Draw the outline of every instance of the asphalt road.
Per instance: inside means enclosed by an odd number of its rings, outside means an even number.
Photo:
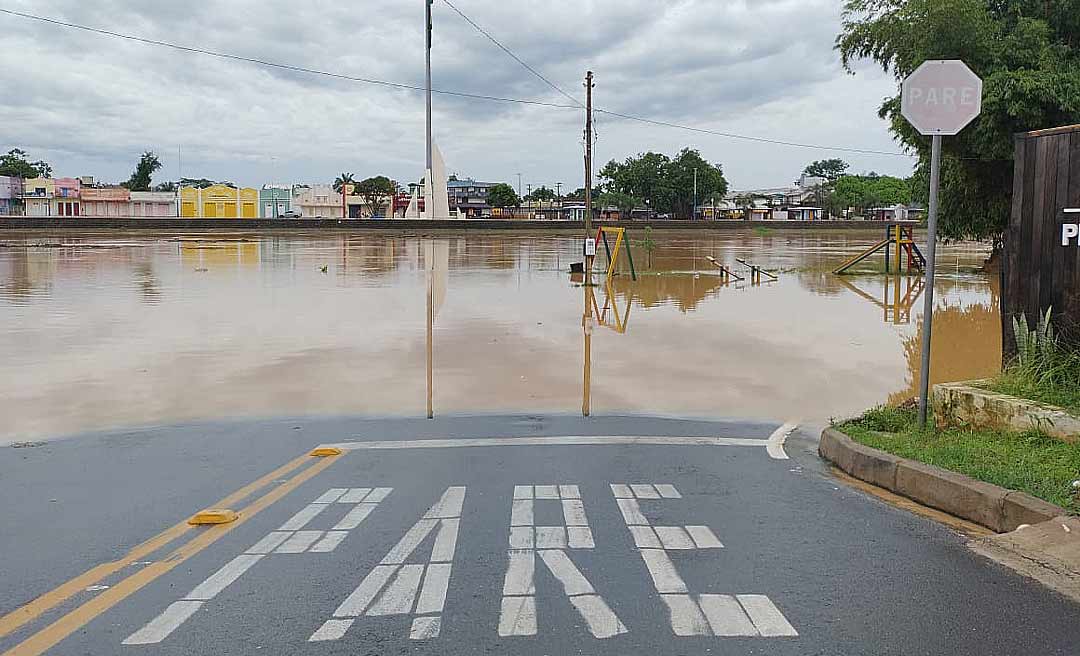
[[[1077,606],[969,551],[954,531],[843,486],[821,466],[810,431],[793,433],[783,451],[768,441],[780,424],[689,421],[650,418],[482,417],[425,421],[332,419],[192,425],[86,436],[36,447],[0,449],[0,554],[0,654],[178,654],[672,654],[1076,654],[1080,638]],[[214,528],[186,528],[181,520],[241,489],[229,506],[241,511],[240,521]],[[341,443],[343,454],[327,458],[301,457],[314,445]],[[139,550],[138,545],[160,534],[158,542]]]

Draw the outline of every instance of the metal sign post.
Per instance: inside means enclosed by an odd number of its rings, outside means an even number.
[[[929,202],[926,284],[921,355],[919,413],[920,427],[925,428],[928,419],[934,298],[934,292],[942,137],[956,135],[981,113],[982,93],[982,81],[960,60],[933,60],[925,62],[904,81],[902,93],[902,114],[921,134],[932,136],[930,204]]]

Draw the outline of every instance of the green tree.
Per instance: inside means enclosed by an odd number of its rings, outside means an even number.
[[[831,182],[835,182],[846,173],[850,166],[849,164],[840,159],[826,159],[813,162],[804,169],[804,175],[825,178]]]
[[[542,186],[535,190],[530,194],[526,195],[523,200],[531,202],[553,201],[556,197],[555,192],[545,186]]]
[[[175,182],[169,181],[154,186],[153,191],[158,192],[176,192],[177,190],[178,186]]]
[[[218,183],[210,179],[182,178],[180,184],[184,187],[194,187],[200,189],[205,189]]]
[[[120,185],[132,191],[149,191],[151,187],[152,179],[153,174],[160,170],[162,165],[157,156],[153,152],[147,151],[141,157],[134,172],[127,182]]]
[[[874,175],[859,176],[850,175],[841,177],[833,186],[831,199],[838,213],[844,209],[853,208],[859,213],[878,207],[910,203],[912,199],[912,181],[891,176]]]
[[[495,208],[518,207],[521,205],[521,199],[509,184],[500,183],[492,186],[488,189],[487,201],[490,206]]]
[[[384,176],[376,176],[361,181],[355,188],[355,192],[370,209],[373,217],[382,217],[388,204],[387,199],[397,193],[399,186],[396,182]]]
[[[984,81],[983,114],[958,136],[944,139],[941,196],[941,233],[946,238],[999,238],[1006,226],[1011,207],[1014,133],[1080,122],[1080,0],[846,0],[842,32],[836,41],[845,67],[853,73],[856,60],[871,58],[901,81],[927,59],[963,59]],[[903,145],[919,154],[920,161],[915,177],[921,200],[925,200],[928,179],[930,139],[919,135],[902,116],[899,95],[886,99],[879,113]]]
[[[30,162],[26,159],[27,152],[16,148],[11,150],[6,154],[0,156],[0,176],[15,177],[26,179],[52,176],[52,167],[44,161]]]
[[[693,208],[695,172],[697,177],[698,200],[717,196],[721,197],[727,194],[728,185],[720,165],[711,164],[702,158],[699,151],[686,147],[672,159],[662,154],[650,152],[628,158],[623,162],[611,161],[600,171],[601,187],[605,192],[623,194],[643,200],[653,209],[662,213],[671,213],[681,216],[690,216]]]
[[[622,216],[629,216],[632,211],[637,208],[639,204],[637,199],[631,195],[618,192],[604,192],[598,197],[598,202],[601,206],[616,207]]]

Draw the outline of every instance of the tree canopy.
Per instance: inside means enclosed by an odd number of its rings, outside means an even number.
[[[521,199],[510,184],[500,183],[492,186],[488,189],[487,201],[490,206],[495,208],[516,207],[521,206]]]
[[[26,179],[52,176],[52,167],[44,161],[31,162],[26,159],[27,152],[15,147],[6,154],[0,156],[0,176],[15,177]]]
[[[983,238],[1000,236],[1006,227],[1011,205],[1014,148],[1012,134],[1080,122],[1080,0],[846,0],[842,32],[836,41],[845,67],[853,74],[856,61],[871,58],[901,81],[927,59],[963,59],[984,81],[983,114],[958,136],[943,140],[940,231],[947,238]],[[921,201],[928,191],[930,138],[919,135],[900,114],[900,93],[884,102],[879,112],[899,141],[921,157],[916,176]]]
[[[827,159],[815,161],[808,165],[804,170],[804,175],[824,178],[832,182],[836,182],[851,166],[841,159]]]
[[[703,159],[699,151],[687,147],[673,158],[653,152],[644,153],[627,159],[622,163],[612,160],[600,172],[601,188],[603,192],[627,195],[645,201],[654,210],[679,216],[691,216],[693,212],[695,170],[697,174],[698,201],[708,198],[725,196],[729,188],[721,166],[712,164]]]
[[[355,192],[371,210],[373,217],[383,217],[387,204],[387,198],[395,195],[399,188],[398,183],[385,176],[376,176],[365,179],[355,186]]]
[[[867,175],[847,175],[838,179],[833,186],[830,202],[830,210],[837,212],[844,209],[853,208],[858,212],[880,207],[887,207],[910,203],[912,199],[912,180],[889,176]]]
[[[536,189],[530,194],[526,195],[523,200],[531,202],[553,201],[556,197],[556,192],[545,186],[541,186],[540,188]]]
[[[147,151],[141,157],[132,175],[127,182],[120,185],[132,191],[149,191],[151,188],[153,174],[157,172],[162,166],[161,162],[154,152]]]
[[[200,189],[205,189],[219,183],[211,179],[199,178],[182,178],[180,184],[184,187],[194,187]],[[231,182],[222,182],[219,184],[223,184],[227,186],[234,186]]]
[[[638,199],[631,195],[618,192],[605,192],[599,195],[598,203],[603,207],[614,207],[624,214],[628,214],[642,205]]]

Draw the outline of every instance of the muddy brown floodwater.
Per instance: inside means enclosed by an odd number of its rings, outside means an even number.
[[[435,413],[579,413],[582,409],[584,349],[583,312],[585,293],[567,272],[581,245],[574,236],[504,233],[446,234],[428,238],[381,234],[231,234],[227,236],[33,232],[0,234],[0,442],[56,437],[109,428],[209,419],[309,415],[419,416],[427,411],[426,344],[429,285],[435,306],[433,376]],[[877,231],[655,232],[652,256],[635,243],[638,282],[624,274],[594,292],[603,321],[592,330],[591,405],[595,415],[623,413],[822,421],[913,396],[916,387],[923,286],[913,278],[870,273],[842,278],[829,273],[835,265],[879,239]],[[978,272],[988,250],[982,243],[941,247],[932,369],[935,382],[991,376],[1000,366],[1001,339],[996,277]],[[723,283],[707,257],[736,266],[736,257],[780,272],[775,284]]]

